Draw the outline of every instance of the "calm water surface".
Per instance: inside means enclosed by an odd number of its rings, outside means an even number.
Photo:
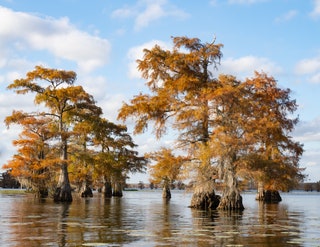
[[[161,191],[138,191],[136,192],[124,192],[124,198],[104,199],[100,194],[96,193],[93,198],[87,199],[75,198],[71,205],[53,203],[50,199],[40,202],[29,195],[0,195],[0,246],[115,246],[187,246],[191,247],[226,246],[320,246],[320,193],[310,193],[298,192],[282,194],[283,201],[278,204],[265,204],[254,201],[255,193],[244,193],[243,198],[246,209],[241,213],[232,213],[216,211],[210,212],[195,210],[188,208],[192,195],[181,191],[172,191],[172,198],[168,203],[161,198]]]

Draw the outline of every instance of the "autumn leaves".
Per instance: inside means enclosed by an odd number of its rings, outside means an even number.
[[[149,123],[154,123],[153,127],[156,137],[160,138],[169,127],[177,130],[176,148],[185,153],[184,166],[193,170],[192,174],[197,174],[193,178],[196,191],[203,191],[203,195],[197,195],[202,200],[191,200],[197,204],[190,206],[197,207],[201,205],[213,205],[202,201],[211,199],[205,195],[211,195],[214,182],[212,178],[217,176],[224,185],[221,201],[218,208],[229,210],[243,209],[242,201],[239,189],[238,180],[252,180],[263,183],[266,189],[288,189],[301,178],[301,171],[299,167],[299,158],[302,153],[302,144],[293,141],[290,134],[298,120],[290,115],[297,109],[296,101],[290,99],[290,89],[279,89],[274,78],[262,73],[255,72],[254,77],[241,81],[232,75],[214,74],[222,56],[221,49],[222,45],[213,43],[202,43],[198,38],[173,37],[173,50],[164,50],[157,46],[149,50],[144,50],[144,58],[138,61],[138,66],[151,93],[137,95],[120,109],[119,118],[123,120],[132,117],[136,120],[135,129],[136,133],[141,133],[147,128]],[[169,178],[169,173],[168,164],[164,165],[158,154],[155,160],[156,164],[152,166],[152,175],[167,173],[165,178]],[[180,162],[171,161],[172,169]]]
[[[6,125],[17,124],[23,128],[21,135],[13,144],[18,148],[17,153],[4,167],[12,171],[12,174],[19,178],[23,185],[31,189],[41,196],[47,196],[49,192],[56,201],[72,201],[70,178],[72,183],[82,195],[91,186],[103,187],[104,183],[123,183],[129,171],[141,171],[144,167],[146,162],[144,158],[139,156],[133,148],[136,146],[127,131],[126,127],[112,123],[102,117],[102,109],[96,105],[93,96],[89,94],[80,86],[75,86],[76,73],[69,71],[50,69],[38,66],[32,71],[26,74],[26,78],[16,80],[7,87],[19,94],[31,93],[35,95],[34,101],[36,105],[40,105],[45,110],[27,113],[20,111],[15,111],[5,119]]]
[[[149,50],[145,48],[143,59],[136,61],[150,93],[136,95],[119,109],[119,120],[126,121],[129,117],[134,119],[134,134],[141,134],[151,125],[156,137],[161,138],[169,128],[177,132],[177,137],[174,150],[166,148],[154,151],[146,155],[149,161],[155,161],[151,165],[151,175],[154,181],[162,182],[165,186],[182,175],[181,171],[187,171],[194,183],[196,193],[191,206],[210,205],[226,210],[240,210],[244,209],[240,192],[239,181],[253,180],[267,190],[287,190],[303,177],[298,163],[303,151],[301,144],[294,141],[290,135],[298,120],[293,115],[297,107],[296,101],[291,99],[289,89],[281,89],[274,78],[264,73],[255,72],[254,77],[240,80],[234,75],[217,74],[217,69],[222,57],[221,44],[203,43],[198,38],[174,37],[172,50],[165,50],[157,45]],[[28,175],[27,180],[34,176],[48,177],[51,171],[55,174],[50,182],[60,189],[55,198],[60,201],[70,201],[68,182],[68,169],[72,169],[72,173],[84,174],[77,177],[77,183],[82,184],[124,181],[127,171],[141,171],[146,165],[146,157],[140,157],[133,150],[135,145],[123,126],[114,124],[101,117],[102,111],[95,103],[93,97],[85,92],[81,86],[73,86],[77,75],[73,72],[36,67],[34,71],[28,73],[26,78],[14,81],[8,88],[15,90],[18,94],[31,92],[35,93],[35,103],[44,105],[48,111],[34,114],[15,112],[5,120],[7,124],[19,123],[24,129],[24,136],[17,142],[18,154],[6,166],[16,172],[18,177],[22,166],[27,167],[27,162],[41,164],[37,170],[31,165],[28,169],[36,175]],[[210,201],[215,197],[214,188],[217,181],[224,186],[219,203]],[[60,167],[60,180],[57,181],[56,166]],[[179,150],[179,156],[174,155]]]

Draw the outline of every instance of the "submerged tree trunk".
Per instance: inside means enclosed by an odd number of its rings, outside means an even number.
[[[72,192],[69,180],[68,173],[67,165],[65,162],[61,167],[59,179],[57,187],[54,194],[54,201],[59,202],[72,202]]]
[[[49,192],[47,188],[39,188],[38,193],[37,191],[37,196],[40,198],[47,198],[49,194]]]
[[[207,157],[205,154],[200,161],[201,161],[201,165],[198,169],[197,173],[196,182],[194,185],[193,193],[190,207],[203,210],[213,210],[217,208],[220,202],[220,196],[215,194],[215,180],[212,178],[216,171],[211,165],[210,159],[210,155]],[[202,147],[206,154],[210,153],[207,145],[203,145]]]
[[[266,202],[278,202],[282,201],[282,199],[279,192],[276,190],[264,190],[263,184],[260,181],[258,184],[258,191],[256,196],[256,200]]]
[[[35,194],[35,198],[47,198],[49,194],[49,192],[47,188],[43,188],[35,186],[33,187],[32,185],[32,190]]]
[[[242,201],[242,197],[240,194],[239,188],[238,187],[238,183],[233,166],[233,165],[230,161],[226,160],[224,172],[224,176],[225,188],[223,192],[222,196],[218,209],[223,210],[244,210],[244,207]]]
[[[262,182],[258,182],[258,190],[256,196],[256,198],[255,199],[259,201],[264,201],[264,186]]]
[[[213,180],[209,180],[195,186],[193,195],[191,200],[191,204],[190,207],[193,208],[204,210],[211,209],[213,210],[217,208],[220,202],[220,196],[215,194],[214,187],[214,182]]]
[[[112,185],[110,181],[108,180],[106,180],[104,184],[104,186],[102,190],[103,194],[104,192],[104,197],[107,198],[111,198],[112,196]]]
[[[123,196],[122,187],[122,183],[120,182],[116,182],[114,183],[114,187],[113,194],[111,194],[115,197],[121,197]]]
[[[88,177],[86,177],[85,182],[84,180],[80,189],[80,196],[83,197],[93,197],[93,193],[91,188],[90,187],[90,182]]]
[[[46,181],[42,180],[38,181],[40,182],[36,181],[29,181],[31,182],[27,184],[30,184],[33,192],[35,192],[35,197],[38,198],[47,198],[49,194],[48,185],[47,183],[46,185]]]
[[[162,194],[162,198],[169,199],[171,198],[171,193],[170,188],[168,183],[166,183],[163,188]]]
[[[60,174],[58,183],[54,193],[54,201],[59,202],[72,202],[72,191],[69,179],[67,160],[68,162],[68,146],[66,137],[62,134],[61,135],[61,147],[62,145],[61,161],[62,163],[60,167]],[[63,127],[62,116],[60,116],[60,124],[59,129],[62,133],[63,131]]]
[[[265,202],[278,202],[282,201],[282,199],[280,195],[279,191],[275,190],[266,190],[265,193]]]
[[[228,211],[237,210],[244,210],[244,207],[242,201],[242,197],[240,194],[239,190],[234,188],[234,187],[231,188],[227,187],[224,191],[219,205],[217,209],[222,210],[230,210]]]
[[[93,197],[93,193],[92,190],[89,185],[85,184],[84,184],[81,189],[80,193],[81,197]]]

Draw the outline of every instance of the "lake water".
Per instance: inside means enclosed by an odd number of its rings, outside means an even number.
[[[123,198],[104,199],[101,194],[95,193],[93,198],[74,198],[72,205],[53,203],[50,199],[40,202],[34,199],[32,195],[10,195],[0,194],[0,247],[11,246],[101,246],[175,246],[201,247],[214,246],[308,246],[320,246],[320,193],[293,192],[281,194],[283,201],[278,204],[265,204],[255,201],[255,193],[243,193],[243,199],[246,209],[241,213],[234,213],[219,211],[207,212],[188,208],[191,198],[191,194],[180,191],[172,191],[172,199],[168,202],[161,199],[161,191],[126,191]]]

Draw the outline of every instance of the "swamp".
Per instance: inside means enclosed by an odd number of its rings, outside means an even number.
[[[92,198],[83,198],[75,197],[73,203],[56,203],[49,199],[35,199],[34,195],[26,193],[0,193],[0,205],[1,209],[0,226],[1,230],[0,241],[2,247],[25,246],[57,246],[61,247],[72,246],[166,246],[195,246],[199,247],[212,246],[259,246],[263,247],[272,246],[319,246],[320,218],[318,207],[320,200],[320,193],[314,192],[295,191],[287,193],[281,193],[282,201],[278,203],[263,203],[255,200],[256,191],[250,191],[242,193],[245,209],[243,211],[203,210],[193,209],[189,207],[192,194],[184,191],[172,190],[172,198],[168,200],[161,198],[162,190],[139,190],[137,191],[125,191],[122,198],[115,197],[107,198],[95,191]]]

